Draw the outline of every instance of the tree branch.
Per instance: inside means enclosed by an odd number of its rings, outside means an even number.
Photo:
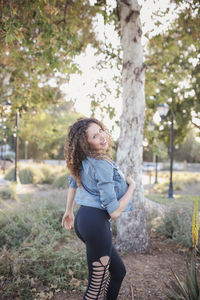
[[[3,11],[4,2],[5,1],[1,0],[0,5],[0,21],[2,19]]]
[[[64,13],[64,17],[63,22],[64,20],[64,27],[66,24],[66,15],[68,3],[68,0],[65,1]]]
[[[199,129],[200,129],[200,126],[195,123],[192,121],[192,124]]]
[[[119,1],[127,6],[130,6],[130,3],[126,0],[121,0]]]
[[[132,10],[128,16],[126,18],[126,22],[128,23],[133,15],[135,14],[135,16],[139,16],[140,15],[140,11],[134,10]]]

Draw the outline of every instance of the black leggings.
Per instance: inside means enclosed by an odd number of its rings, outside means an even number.
[[[107,211],[96,208],[84,206],[81,206],[78,211],[75,218],[74,228],[77,235],[86,245],[88,268],[88,284],[87,289],[84,295],[84,300],[116,300],[124,277],[126,273],[126,270],[123,262],[112,243],[112,235],[110,223],[110,217]]]

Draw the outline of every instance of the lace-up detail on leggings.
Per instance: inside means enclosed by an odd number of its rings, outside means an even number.
[[[116,300],[118,296],[121,284],[126,273],[126,270],[123,262],[114,246],[112,244],[112,234],[109,220],[110,218],[107,212],[97,208],[81,206],[78,211],[75,218],[74,226],[77,236],[85,243],[87,252],[88,274],[88,284],[82,300]]]
[[[109,256],[104,256],[99,259],[99,261],[94,261],[92,264],[92,274],[91,281],[88,287],[88,289],[85,295],[84,300],[102,300],[106,299],[106,295],[110,279],[109,270],[110,260]]]

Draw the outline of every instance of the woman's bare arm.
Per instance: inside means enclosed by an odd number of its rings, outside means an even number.
[[[66,211],[71,212],[73,212],[73,209],[75,201],[75,197],[77,189],[75,188],[69,187],[67,196]]]
[[[64,215],[62,219],[62,226],[69,230],[74,226],[74,216],[73,211],[75,200],[76,190],[78,189],[70,187],[69,186],[67,197],[66,210]]]

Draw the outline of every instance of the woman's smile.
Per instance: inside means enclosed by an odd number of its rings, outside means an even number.
[[[107,141],[105,139],[105,141],[100,144],[105,147],[107,145]]]

